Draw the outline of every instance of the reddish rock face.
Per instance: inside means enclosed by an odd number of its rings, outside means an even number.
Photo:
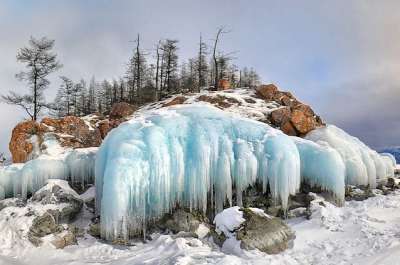
[[[206,95],[202,95],[197,98],[200,101],[211,103],[213,105],[221,109],[223,109],[231,107],[233,105],[240,105],[240,102],[238,101],[234,98],[227,97],[220,95],[212,96]]]
[[[123,102],[119,102],[121,103],[115,103],[112,107],[111,112],[110,110],[109,121],[108,125],[109,127],[107,131],[104,122],[102,125],[102,135],[104,135],[103,139],[109,131],[113,128],[115,128],[119,126],[122,122],[126,121],[129,116],[133,114],[136,109],[133,105]]]
[[[32,121],[25,121],[20,123],[13,129],[12,134],[11,140],[9,144],[9,148],[12,156],[13,163],[21,163],[26,162],[33,149],[33,145],[31,141],[31,137],[35,135],[42,134],[42,129],[39,123]]]
[[[32,121],[20,122],[13,130],[11,140],[10,139],[9,147],[12,157],[14,163],[21,163],[27,161],[33,149],[33,145],[31,141],[32,136],[37,136],[39,148],[42,150],[46,148],[46,146],[42,145],[43,137],[45,133],[53,133],[55,137],[59,140],[61,146],[66,147],[79,148],[92,147],[96,147],[100,145],[102,140],[99,129],[89,127],[81,118],[70,116],[61,119],[45,118],[39,123]]]
[[[278,88],[273,84],[270,84],[266,85],[261,85],[257,87],[257,93],[263,97],[264,99],[269,100],[271,101],[275,99],[278,91]]]
[[[315,114],[311,107],[300,102],[289,92],[285,92],[279,91],[275,85],[271,84],[267,85],[262,85],[257,88],[257,94],[266,101],[274,101],[279,104],[284,106],[286,106],[272,111],[269,118],[272,124],[280,128],[285,133],[289,135],[302,136],[319,126],[324,125],[320,117]]]
[[[68,116],[60,119],[44,118],[41,124],[46,125],[49,132],[54,132],[57,138],[59,139],[61,146],[65,147],[80,148],[92,147],[96,147],[100,145],[102,140],[100,132],[98,128],[92,128],[87,125],[81,118],[73,116]]]
[[[270,115],[271,123],[277,126],[279,126],[284,123],[290,120],[291,116],[291,111],[289,107],[281,107],[283,108],[279,108],[271,112],[271,117]]]
[[[285,122],[280,125],[280,129],[286,134],[290,136],[297,136],[298,134],[292,123],[289,121],[287,121]]]
[[[101,136],[102,139],[104,139],[108,133],[112,128],[111,128],[109,120],[103,120],[98,123],[97,128],[99,129]]]
[[[229,80],[225,79],[220,79],[218,82],[218,90],[226,90],[231,88],[231,84],[230,84]]]
[[[166,107],[176,105],[183,104],[187,99],[186,97],[182,96],[177,96],[168,102],[164,104],[163,103],[163,107]]]
[[[135,107],[129,104],[124,102],[119,102],[121,103],[116,103],[113,105],[109,115],[110,120],[119,120],[127,117],[128,116],[132,115],[136,109]]]

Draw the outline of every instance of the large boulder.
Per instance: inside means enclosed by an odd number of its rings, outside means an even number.
[[[41,141],[40,137],[35,140],[36,136],[41,136],[43,133],[43,127],[40,126],[40,124],[34,121],[25,121],[16,125],[12,132],[11,140],[9,144],[9,149],[12,155],[12,159],[13,163],[21,163],[26,162],[33,151],[35,144],[38,144],[34,141]]]
[[[275,99],[278,92],[278,87],[273,84],[269,84],[265,85],[261,85],[257,87],[257,91],[259,95],[260,95],[265,99],[271,101]]]
[[[125,102],[121,102],[117,103],[115,103],[112,107],[109,116],[109,120],[105,119],[97,123],[97,128],[99,129],[102,139],[104,139],[110,130],[117,127],[123,122],[129,119],[130,116],[135,112],[137,108],[134,106]]]
[[[41,122],[27,121],[19,123],[13,130],[9,146],[10,151],[12,155],[12,159],[14,163],[22,163],[34,158],[47,148],[45,141],[46,135],[52,135],[62,147],[77,148],[96,147],[100,145],[102,140],[100,130],[87,121],[82,118],[72,116],[68,116],[63,118],[57,119],[46,117]]]
[[[256,90],[259,97],[263,98],[266,102],[275,102],[281,106],[280,108],[274,110],[270,113],[269,120],[271,124],[277,127],[287,134],[293,136],[303,136],[318,127],[324,125],[320,117],[315,114],[311,107],[298,101],[290,92],[286,92],[280,91],[273,83],[268,85],[264,85],[258,86]]]
[[[129,116],[133,114],[136,109],[135,107],[129,104],[124,102],[119,102],[121,103],[116,103],[113,105],[109,115],[109,119],[112,120],[120,120]]]
[[[39,203],[45,205],[52,204],[61,205],[64,207],[59,207],[55,210],[50,210],[51,213],[58,222],[68,222],[74,219],[81,210],[83,205],[83,201],[77,193],[70,187],[66,181],[62,180],[54,179],[49,179],[47,185],[42,188],[35,193],[29,201]]]
[[[38,242],[39,241],[35,238],[39,238],[56,232],[61,230],[62,229],[57,223],[57,221],[51,213],[47,212],[46,211],[43,215],[37,216],[34,220],[33,218],[32,226],[31,224],[29,231],[29,235],[32,243],[33,239],[35,239],[34,242]]]
[[[48,132],[53,132],[60,143],[64,147],[80,148],[95,147],[100,146],[102,140],[101,135],[99,129],[93,127],[81,118],[73,116],[68,116],[60,119],[44,118],[40,124],[47,126]]]
[[[184,232],[196,237],[204,237],[208,232],[207,224],[208,220],[204,215],[198,212],[181,209],[176,209],[173,213],[165,215],[160,221],[157,225],[159,229],[177,234],[183,232]],[[204,235],[203,231],[205,230],[207,231]]]
[[[295,234],[281,219],[267,215],[263,210],[255,208],[241,208],[237,206],[226,209],[217,215],[214,220],[215,228],[214,240],[217,242],[228,240],[239,240],[241,248],[249,250],[256,249],[271,254],[276,254],[292,246]]]
[[[293,243],[296,234],[279,218],[269,216],[262,211],[246,208],[243,211],[243,216],[246,221],[243,224],[242,228],[237,231],[237,239],[241,241],[241,247],[248,250],[255,249],[271,254],[276,254],[289,248]]]
[[[312,109],[307,105],[303,104],[300,104],[295,106],[292,110],[291,121],[293,125],[300,134],[306,134],[317,127],[318,123],[315,115]]]

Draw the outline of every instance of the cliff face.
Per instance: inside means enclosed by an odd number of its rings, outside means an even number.
[[[259,86],[255,89],[238,89],[213,92],[209,91],[175,96],[160,102],[148,104],[138,109],[126,103],[115,103],[108,117],[102,117],[98,115],[91,115],[80,118],[71,116],[58,119],[45,117],[41,122],[25,121],[18,124],[13,130],[9,146],[14,164],[28,161],[48,149],[45,139],[50,137],[56,140],[62,148],[82,148],[99,146],[109,131],[133,115],[140,115],[140,111],[168,107],[174,105],[200,103],[209,104],[240,116],[263,122],[281,130],[289,135],[302,137],[312,130],[324,125],[320,117],[315,114],[311,107],[300,102],[289,92],[282,92],[273,84]]]

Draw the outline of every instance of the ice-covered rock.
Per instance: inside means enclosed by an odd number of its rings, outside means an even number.
[[[67,224],[80,212],[83,203],[78,194],[70,188],[67,182],[62,180],[50,180],[49,183],[32,196],[32,198],[25,203],[18,199],[14,198],[5,200],[0,202],[4,206],[0,211],[0,232],[2,236],[0,239],[0,244],[4,245],[13,244],[23,245],[31,243],[37,247],[45,242],[49,242],[56,238],[64,238],[68,231],[72,231]]]
[[[351,136],[339,128],[333,125],[328,125],[328,126],[316,129],[310,132],[305,138],[321,144],[327,144],[338,152],[342,158],[346,168],[345,179],[346,184],[357,185],[368,185],[372,188],[376,187],[377,183],[381,182],[385,182],[387,178],[394,175],[394,168],[390,158],[379,154],[368,147],[357,138]]]
[[[140,233],[146,226],[147,221],[161,218],[164,214],[172,211],[177,205],[204,212],[211,210],[218,214],[225,206],[235,204],[242,206],[242,193],[249,187],[261,184],[263,192],[269,191],[273,199],[282,205],[283,212],[287,209],[289,196],[297,191],[301,181],[330,192],[340,205],[344,202],[345,184],[369,185],[374,188],[377,181],[381,181],[394,174],[389,157],[382,156],[373,151],[356,138],[350,136],[343,131],[331,125],[314,130],[304,139],[288,136],[265,124],[240,117],[204,104],[184,104],[145,113],[123,124],[112,132],[104,141],[99,151],[96,162],[96,184],[97,210],[101,217],[101,231],[104,238],[111,239]]]
[[[48,179],[60,179],[67,180],[82,185],[86,185],[94,182],[94,165],[97,148],[63,149],[59,152],[59,145],[55,144],[52,148],[50,153],[40,155],[38,158],[31,160],[24,164],[12,164],[8,166],[0,167],[0,186],[4,191],[5,198],[12,197],[19,197],[26,198],[41,188],[46,184]]]
[[[299,151],[301,164],[301,173],[302,181],[311,186],[316,186],[324,190],[332,192],[339,204],[344,203],[345,185],[345,165],[338,151],[323,142],[317,143],[300,138],[294,137],[292,139],[296,144]]]
[[[286,207],[289,195],[297,191],[300,184],[300,161],[296,146],[290,138],[281,132],[263,123],[241,118],[206,105],[174,106],[167,110],[161,110],[123,124],[109,134],[98,151],[96,162],[97,209],[101,216],[101,227],[103,237],[110,239],[122,236],[126,237],[131,233],[141,232],[147,220],[158,218],[169,212],[178,204],[184,207],[205,212],[209,206],[217,212],[222,210],[225,203],[232,204],[232,190],[235,186],[237,197],[237,203],[241,205],[241,194],[248,187],[260,181],[265,192],[269,183],[272,197]]]

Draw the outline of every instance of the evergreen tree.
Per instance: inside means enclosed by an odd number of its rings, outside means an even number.
[[[64,76],[61,76],[60,78],[62,82],[58,90],[54,106],[54,110],[56,111],[57,116],[61,117],[65,116],[69,116],[73,114],[73,110],[74,98],[73,99],[74,91],[74,85],[71,79],[68,78]]]
[[[23,71],[16,75],[19,80],[27,82],[31,90],[29,94],[21,95],[10,91],[8,95],[2,95],[4,102],[22,107],[33,121],[37,119],[43,107],[47,107],[43,93],[50,83],[46,76],[61,68],[61,64],[57,61],[57,55],[51,51],[54,47],[54,40],[50,40],[45,37],[38,39],[31,37],[29,43],[29,47],[25,47],[20,49],[17,54],[17,61],[26,64],[27,71]]]

